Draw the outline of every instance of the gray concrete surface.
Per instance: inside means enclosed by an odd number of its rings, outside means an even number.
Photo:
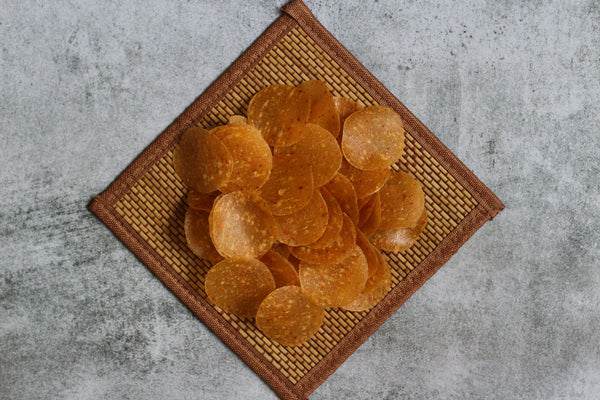
[[[596,1],[343,1],[306,0],[322,23],[473,170],[506,203],[506,210],[480,231],[337,371],[311,397],[317,399],[600,399],[600,184],[600,3]],[[1,78],[0,101],[0,399],[270,399],[276,395],[199,321],[85,208],[92,196],[100,192],[276,18],[283,1],[164,2],[2,1],[0,5]]]

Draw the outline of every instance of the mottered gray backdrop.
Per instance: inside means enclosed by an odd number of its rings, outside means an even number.
[[[483,181],[502,199],[507,208],[481,230],[310,397],[314,399],[600,399],[600,147],[600,4],[597,0],[565,1],[344,1],[306,0],[316,17]],[[276,394],[172,295],[85,207],[105,187],[275,20],[284,1],[185,1],[168,2],[2,1],[0,7],[0,376],[0,399],[274,399]]]

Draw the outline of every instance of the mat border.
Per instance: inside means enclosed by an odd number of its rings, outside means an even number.
[[[168,288],[283,399],[305,399],[333,373],[354,351],[443,265],[479,228],[504,208],[501,201],[444,145],[343,46],[316,19],[302,0],[293,0],[282,9],[283,13],[235,62],[126,168],[108,188],[92,200],[88,207]],[[421,264],[417,266],[318,363],[295,385],[270,363],[251,345],[157,253],[114,209],[116,202],[174,145],[182,132],[194,125],[221,100],[222,95],[228,92],[287,34],[298,25],[380,104],[394,108],[408,124],[407,129],[420,144],[477,200],[478,204]]]

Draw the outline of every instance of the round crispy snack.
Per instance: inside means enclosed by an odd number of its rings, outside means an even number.
[[[218,197],[209,216],[210,235],[219,253],[226,257],[242,256],[258,258],[265,254],[271,247],[277,234],[277,224],[270,211],[249,193],[238,191],[222,195]]]
[[[221,141],[227,147],[231,154],[233,159],[233,168],[229,180],[219,188],[223,192],[246,189],[258,189],[267,181],[272,169],[272,154],[270,148],[258,130],[251,125],[241,124],[234,125],[226,125],[226,127],[234,127],[234,131],[227,134]]]
[[[355,245],[356,237],[356,229],[349,217],[345,214],[343,214],[343,224],[339,235],[332,244],[323,248],[317,249],[306,246],[293,247],[290,249],[293,256],[303,261],[311,263],[319,263],[328,264],[337,262],[346,257]]]
[[[319,239],[307,245],[309,247],[316,249],[321,249],[331,245],[337,238],[342,228],[343,220],[343,215],[339,205],[335,199],[325,188],[321,188],[321,193],[328,209],[328,222],[325,231]]]
[[[208,212],[189,208],[188,209],[185,216],[184,226],[184,230],[187,244],[194,254],[201,258],[205,259],[214,264],[222,260],[223,258],[217,251],[212,242],[209,233]]]
[[[335,198],[340,206],[343,212],[347,214],[355,225],[357,224],[359,219],[359,213],[356,193],[352,184],[347,178],[338,172],[333,178],[333,179],[324,186]]]
[[[379,267],[379,257],[380,253],[378,249],[374,247],[366,236],[358,229],[357,230],[356,244],[361,248],[367,260],[368,266],[368,277],[375,275]]]
[[[424,192],[419,182],[408,173],[400,172],[396,172],[391,175],[389,180],[379,192],[381,203],[381,222],[378,229],[383,231],[414,226],[424,210]]]
[[[386,251],[403,251],[412,247],[424,230],[428,222],[428,216],[425,208],[414,227],[406,228],[400,228],[389,231],[377,231],[371,236],[370,240],[376,247]]]
[[[381,222],[381,208],[380,195],[378,191],[374,196],[373,206],[370,213],[368,217],[360,227],[361,231],[365,234],[365,236],[370,238],[373,233],[378,230]]]
[[[228,124],[246,124],[247,122],[247,118],[241,115],[233,115],[229,117]]]
[[[285,346],[297,346],[309,340],[319,329],[323,322],[324,316],[324,312],[323,308],[317,305],[306,296],[298,286],[285,286],[277,289],[267,296],[260,306],[256,315],[256,325],[268,338],[277,342]]]
[[[312,167],[314,184],[317,187],[322,186],[331,180],[341,166],[342,160],[342,154],[338,144],[330,132],[318,125],[312,124],[306,124],[296,128],[303,130],[303,138],[298,142],[292,146],[278,147],[274,149],[274,155],[289,154],[301,154],[308,160]]]
[[[340,121],[334,102],[332,94],[329,91],[325,83],[318,80],[310,80],[304,82],[297,87],[304,90],[309,95],[311,102],[311,110],[308,122],[321,126],[330,132],[334,138],[337,137],[340,131]]]
[[[187,195],[187,202],[190,208],[197,210],[202,210],[208,212],[212,209],[213,203],[217,196],[216,193],[206,194],[198,192],[190,188]]]
[[[178,144],[173,152],[173,165],[175,170],[184,183],[189,187],[201,193],[211,193],[228,180],[231,174],[233,162],[232,157],[229,151],[221,142],[218,138],[202,128],[194,127],[187,130],[182,136]]]
[[[262,262],[268,267],[273,276],[277,288],[285,286],[299,286],[299,278],[296,270],[290,262],[280,254],[273,250],[269,250],[260,260]]]
[[[380,302],[390,290],[391,286],[391,268],[382,255],[382,267],[381,278],[377,277],[373,277],[380,280],[376,287],[368,292],[362,294],[351,302],[343,307],[345,309],[351,311],[365,311],[370,309]]]
[[[344,122],[342,144],[342,150],[349,163],[360,170],[374,170],[388,168],[399,159],[404,148],[404,131],[401,118],[395,111],[390,108],[378,106],[373,106],[358,111],[350,115]]]
[[[380,190],[386,182],[390,176],[390,167],[368,171],[364,171],[356,168],[351,165],[345,160],[343,160],[342,165],[339,172],[348,178],[353,185],[358,199],[362,199]]]
[[[294,124],[302,124],[307,122],[310,114],[310,98],[304,90],[290,86],[284,85],[272,85],[263,89],[252,98],[248,106],[247,115],[248,122],[257,127],[261,132],[268,144],[275,147],[282,146],[289,146],[299,141],[302,137],[302,131],[293,129]]]
[[[242,257],[234,257],[223,260],[210,269],[205,278],[205,291],[210,301],[227,312],[232,313],[242,318],[253,318],[262,302],[275,288],[275,282],[271,273],[267,267],[257,259]]]
[[[313,183],[312,168],[304,156],[298,155],[279,155],[273,157],[273,167],[270,175],[268,179],[260,189],[260,195],[264,199],[274,215],[286,215],[291,214],[301,209],[307,205],[312,197],[313,189]]]
[[[312,264],[301,261],[299,273],[301,286],[303,292],[316,303],[324,307],[340,307],[349,303],[357,297],[364,288],[368,277],[368,268],[367,261],[361,249],[356,245],[354,245],[349,255],[339,262],[334,264]]]
[[[305,207],[294,213],[283,216],[275,216],[275,220],[279,223],[279,233],[278,240],[291,246],[306,245],[315,241],[322,236],[327,227],[328,219],[328,208],[319,190],[315,188],[310,201]]]
[[[346,98],[342,97],[334,97],[333,99],[335,108],[340,120],[340,133],[342,130],[342,128],[347,117],[353,113],[364,108],[363,105],[351,99]],[[341,136],[338,137],[341,138]]]

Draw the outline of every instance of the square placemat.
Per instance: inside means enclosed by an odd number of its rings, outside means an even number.
[[[388,318],[419,288],[485,223],[503,209],[501,201],[353,56],[319,23],[301,0],[294,0],[284,7],[282,15],[190,106],[104,191],[90,202],[89,207],[142,262],[226,344],[242,358],[282,399],[305,399],[331,374]],[[227,123],[228,116],[244,113],[249,99],[263,87],[274,83],[296,85],[308,79],[319,79],[326,82],[333,94],[357,100],[367,106],[379,104],[393,108],[402,116],[406,132],[406,151],[394,168],[409,172],[420,181],[424,189],[430,222],[412,249],[398,253],[385,253],[392,270],[392,289],[382,301],[368,312],[351,312],[335,308],[327,310],[324,324],[310,342],[300,346],[287,347],[271,342],[248,319],[241,319],[216,309],[206,299],[203,280],[211,264],[194,255],[187,247],[183,229],[186,189],[172,168],[172,151],[184,131],[195,125],[209,128]]]

